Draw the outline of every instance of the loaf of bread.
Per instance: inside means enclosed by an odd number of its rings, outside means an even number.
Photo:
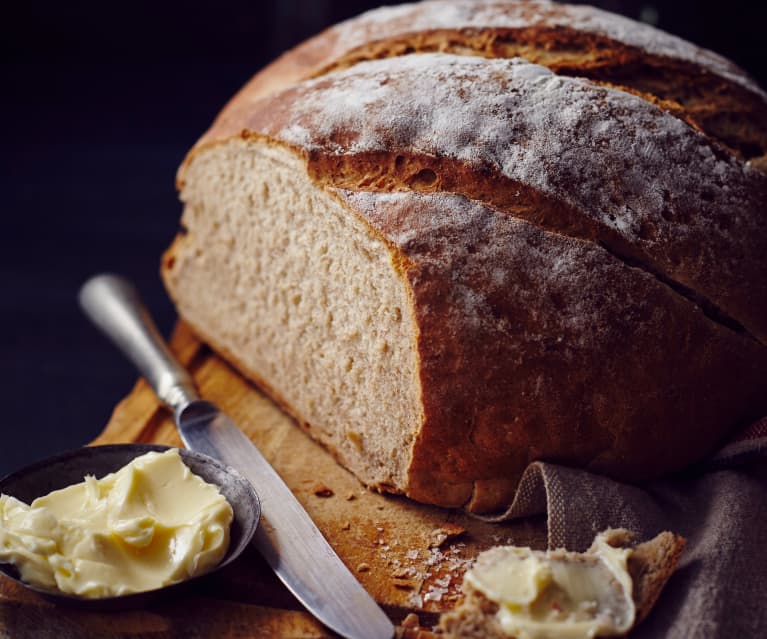
[[[639,480],[680,468],[710,453],[737,427],[767,410],[767,174],[767,95],[729,61],[662,32],[590,7],[528,1],[435,1],[378,9],[327,30],[283,56],[250,80],[186,157],[177,179],[184,206],[181,231],[163,258],[162,276],[180,314],[206,342],[264,390],[368,486],[435,504],[488,513],[507,504],[528,462],[543,460],[581,467],[625,480]]]
[[[611,529],[600,534],[592,547],[585,553],[574,553],[561,550],[537,554],[561,564],[587,564],[600,561],[600,541],[618,549],[630,549],[625,567],[631,582],[630,595],[633,605],[633,611],[629,616],[630,630],[638,625],[647,617],[675,569],[687,543],[683,537],[667,531],[646,542],[635,545],[633,533],[622,529]],[[485,593],[472,586],[472,582],[465,579],[463,584],[464,598],[455,609],[441,616],[439,626],[447,639],[506,639],[510,636],[504,630],[498,616],[499,605],[487,598]],[[541,601],[535,608],[535,612],[544,624],[548,621],[551,634],[541,632],[530,636],[587,636],[586,632],[565,634],[564,630],[556,633],[557,623],[566,626],[575,621],[576,614],[563,614],[565,606],[558,606],[556,597],[562,593],[543,591]],[[478,557],[477,566],[482,570],[487,571],[500,568],[508,547],[496,547],[483,553]],[[614,594],[620,605],[620,587],[605,583],[605,590],[614,588]],[[569,584],[574,590],[583,589],[583,584],[574,580]],[[540,603],[552,599],[550,609],[542,609]],[[617,609],[603,611],[607,618],[617,614]],[[603,570],[593,574],[603,576],[607,571]],[[612,632],[603,636],[615,636]]]

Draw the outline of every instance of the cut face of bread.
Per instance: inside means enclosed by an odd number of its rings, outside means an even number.
[[[351,215],[335,196],[314,187],[301,160],[282,147],[241,142],[214,147],[190,167],[182,196],[186,203],[183,223],[187,230],[172,254],[167,284],[176,294],[180,311],[208,340],[236,361],[367,484],[392,488],[404,485],[415,433],[422,421],[412,301],[389,246],[361,218]]]

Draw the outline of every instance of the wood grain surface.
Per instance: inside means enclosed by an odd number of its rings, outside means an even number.
[[[464,570],[482,549],[502,542],[545,548],[545,521],[539,520],[490,525],[459,512],[422,505],[400,497],[384,496],[367,490],[267,398],[195,338],[190,329],[179,322],[170,345],[193,374],[203,397],[220,405],[251,438],[285,480],[343,560],[398,625],[410,613],[417,613],[422,628],[430,628],[441,612],[456,605]],[[309,615],[272,574],[255,549],[250,549],[234,564],[184,590],[182,594],[142,611],[92,612],[54,605],[3,577],[0,581],[0,637],[18,639],[74,638],[209,637],[239,638],[264,637],[313,638],[333,636]],[[160,405],[143,379],[123,401],[118,404],[106,428],[93,444],[136,442],[182,445],[169,412]],[[410,629],[407,636],[418,636],[418,630]]]

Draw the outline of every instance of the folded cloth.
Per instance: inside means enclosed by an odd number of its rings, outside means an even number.
[[[766,417],[748,428],[711,458],[683,473],[640,485],[626,485],[596,474],[548,463],[535,462],[526,469],[510,509],[491,519],[499,521],[546,513],[548,521],[548,547],[583,551],[589,547],[596,533],[609,527],[635,530],[642,541],[666,529],[685,536],[688,542],[680,564],[648,618],[631,636],[643,639],[746,639],[767,637],[767,421]]]

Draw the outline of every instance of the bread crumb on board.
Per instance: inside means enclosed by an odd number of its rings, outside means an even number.
[[[315,496],[323,498],[328,498],[334,496],[334,491],[328,486],[321,482],[316,482],[312,487],[312,492]]]
[[[420,620],[417,614],[413,613],[409,613],[402,621],[396,629],[396,639],[436,639],[437,636],[431,630],[424,628],[420,625]]]
[[[445,523],[442,527],[432,530],[430,534],[429,545],[428,543],[429,548],[437,548],[442,546],[445,542],[461,535],[466,532],[466,529],[455,524],[449,523]]]

